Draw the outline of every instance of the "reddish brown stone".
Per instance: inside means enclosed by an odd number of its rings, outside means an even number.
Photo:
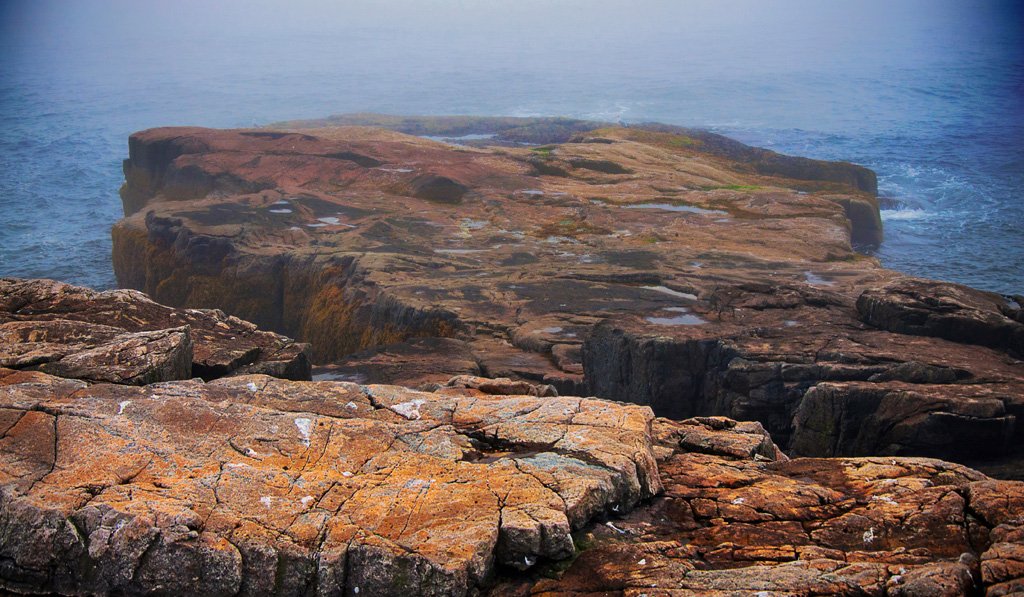
[[[562,394],[591,394],[648,405],[659,415],[677,418],[716,415],[761,422],[783,449],[807,456],[895,455],[944,457],[972,464],[1019,453],[1024,372],[1015,354],[1021,310],[997,295],[899,275],[852,251],[851,241],[878,241],[881,230],[873,174],[860,167],[779,156],[706,133],[656,125],[622,128],[580,121],[362,116],[280,124],[278,130],[153,129],[132,135],[124,192],[127,218],[114,227],[114,263],[120,284],[146,290],[168,304],[223,308],[265,327],[312,342],[319,363],[342,359],[334,371],[351,378],[424,386],[456,373],[551,384]],[[461,135],[475,128],[500,137],[461,148],[399,133]],[[558,145],[514,146],[521,139]],[[388,131],[345,124],[382,124]]]
[[[584,549],[564,573],[554,570],[554,578],[538,580],[528,594],[537,595],[676,595],[699,596],[751,595],[942,595],[1007,594],[1020,582],[1019,553],[1024,537],[1017,527],[993,522],[1020,519],[1013,502],[1024,482],[995,482],[966,467],[928,459],[802,459],[769,461],[762,456],[728,454],[729,447],[744,444],[744,436],[763,437],[755,430],[740,432],[735,422],[716,418],[701,424],[706,433],[702,453],[686,452],[684,425],[658,419],[653,432],[663,451],[659,468],[666,493],[647,507],[584,529],[577,544]],[[978,515],[989,517],[990,537],[973,546],[964,528]],[[716,445],[726,448],[714,455],[705,447]],[[511,579],[497,590],[517,585]],[[985,551],[979,562],[975,548]]]

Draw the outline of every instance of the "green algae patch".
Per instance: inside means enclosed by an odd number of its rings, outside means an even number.
[[[701,186],[702,191],[725,190],[740,191],[748,191],[761,190],[763,187],[752,185],[723,185],[719,186]]]

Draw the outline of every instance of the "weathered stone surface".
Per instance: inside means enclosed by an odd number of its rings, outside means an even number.
[[[934,282],[907,278],[895,281],[880,288],[867,290],[857,300],[857,310],[862,320],[876,327],[899,333],[940,337],[964,343],[982,345],[1006,351],[1019,358],[1024,357],[1024,317],[1021,305],[1014,300],[994,293],[985,292],[955,284]]]
[[[628,511],[662,489],[650,443],[650,409],[581,398],[454,396],[417,392],[392,386],[362,386],[341,382],[291,382],[260,375],[223,378],[214,382],[178,381],[135,387],[56,378],[42,373],[0,369],[0,587],[10,591],[72,594],[277,595],[342,594],[383,595],[461,595],[485,585],[499,564],[529,568],[539,560],[568,558],[575,550],[571,532],[608,510]]]
[[[941,386],[883,383],[848,382],[844,383],[821,383],[810,389],[803,397],[795,415],[792,451],[798,454],[814,454],[836,456],[878,454],[901,455],[928,455],[963,461],[981,461],[1006,454],[1013,444],[1017,416],[1008,414],[1008,406],[1019,413],[1020,401],[1006,388],[1003,396],[989,387],[974,385]]]
[[[758,422],[739,423],[725,417],[699,417],[682,421],[678,430],[679,446],[688,452],[704,453],[737,458],[752,459],[759,457],[771,460],[788,460],[787,456],[775,445],[770,436]],[[725,434],[717,432],[724,429],[733,430],[737,433]]]
[[[435,393],[341,382],[291,382],[260,375],[229,377],[212,382],[176,381],[137,387],[54,377],[38,371],[0,370],[0,589],[31,593],[100,594],[262,595],[358,594],[623,595],[942,595],[1010,595],[1024,583],[1024,483],[994,480],[961,465],[923,458],[786,458],[760,424],[704,416],[680,422],[654,418],[648,408],[573,397],[488,395],[483,392],[525,389],[521,382],[460,378]]]
[[[707,596],[748,595],[941,595],[1007,594],[1024,575],[1017,567],[1024,536],[1003,521],[1021,518],[1020,498],[1024,483],[993,481],[968,468],[931,459],[773,459],[734,450],[735,446],[762,441],[763,432],[723,418],[677,423],[658,418],[653,429],[665,493],[648,506],[577,532],[578,557],[566,567],[549,567],[546,579],[503,578],[491,594],[560,596],[615,595]],[[694,426],[703,430],[700,453],[690,451]]]
[[[584,366],[591,389],[598,395],[650,405],[659,414],[677,418],[721,414],[740,420],[760,420],[780,445],[794,456],[859,456],[874,455],[931,456],[973,463],[1012,453],[1024,439],[1018,420],[1024,411],[1024,365],[999,351],[977,346],[968,347],[938,338],[902,335],[876,329],[858,321],[850,297],[812,287],[748,284],[717,289],[707,304],[690,307],[697,319],[682,325],[658,325],[647,318],[624,316],[609,318],[595,326],[584,345]]]
[[[114,264],[120,285],[144,290],[167,304],[224,308],[256,324],[312,342],[319,362],[417,337],[458,336],[474,345],[487,340],[508,341],[522,352],[552,355],[551,373],[580,376],[579,347],[588,328],[606,313],[680,307],[706,274],[736,278],[736,260],[752,255],[758,270],[801,279],[810,270],[850,279],[876,278],[881,270],[852,253],[844,200],[874,201],[870,194],[831,182],[812,183],[768,176],[724,156],[745,154],[740,144],[707,134],[623,128],[601,129],[602,143],[570,142],[554,147],[461,148],[383,130],[358,127],[299,128],[292,131],[217,131],[202,129],[155,129],[132,135],[126,168],[126,214],[133,214],[114,227]],[[518,140],[526,129],[568,142],[583,124],[553,120],[500,129]],[[564,173],[564,177],[540,173],[538,162]],[[437,132],[402,121],[397,129]],[[826,169],[859,171],[856,166],[831,164]],[[558,389],[568,389],[575,382],[567,376]],[[506,126],[484,119],[478,126]]]
[[[132,136],[126,170],[126,214],[139,209],[114,227],[114,265],[121,285],[146,290],[167,304],[223,308],[265,327],[312,342],[318,363],[343,359],[336,372],[421,386],[453,373],[507,378],[554,386],[561,395],[593,395],[650,405],[657,414],[677,418],[719,415],[760,422],[783,449],[810,456],[875,454],[943,457],[974,464],[982,459],[1012,459],[1024,450],[1024,367],[1014,352],[1021,305],[987,293],[902,276],[853,251],[853,242],[877,242],[881,232],[873,173],[860,167],[777,156],[707,133],[658,125],[618,127],[560,119],[423,119],[363,115],[280,125],[277,130],[152,129]],[[473,132],[498,135],[462,148],[393,131],[446,137]],[[351,124],[379,124],[393,130],[372,129]]]
[[[381,127],[411,135],[430,136],[472,146],[561,143],[571,142],[608,144],[613,141],[603,136],[614,123],[558,118],[447,117],[409,117],[374,114],[334,115],[324,119],[292,121],[276,125],[286,129],[302,129],[347,126],[368,126]],[[767,175],[815,182],[828,181],[848,185],[872,194],[877,194],[877,179],[874,172],[860,166],[839,162],[828,162],[784,155],[768,150],[747,146],[732,139],[703,130],[655,123],[631,125],[630,134],[641,139],[660,140],[672,146],[699,147],[702,152],[734,161]],[[458,139],[470,134],[493,135],[493,139]]]
[[[215,310],[180,310],[157,304],[141,293],[128,290],[100,292],[54,281],[5,278],[0,280],[0,366],[12,368],[37,368],[60,376],[138,385],[194,377],[209,379],[230,374],[261,373],[288,379],[310,379],[309,347],[269,332],[258,330],[255,325]]]
[[[975,514],[986,527],[988,548],[980,554],[981,566],[981,576],[984,582],[992,585],[987,595],[1012,595],[1024,590],[1024,487],[1019,483],[1000,481],[989,481],[971,485],[969,497]]]
[[[451,338],[416,338],[404,342],[364,349],[336,361],[329,366],[317,367],[314,373],[314,379],[348,381],[359,383],[389,384],[421,389],[445,383],[454,376],[461,375],[477,376],[482,372],[471,347],[464,341]]]
[[[547,396],[558,396],[557,391],[551,385],[538,385],[523,381],[514,381],[507,378],[490,379],[464,375],[451,378],[445,383],[444,388],[452,388],[476,390],[484,394],[495,395],[521,395],[542,397]]]
[[[127,333],[116,336],[106,343],[68,355],[41,365],[40,370],[58,376],[85,380],[138,385],[190,378],[192,370],[193,348],[188,326],[177,328],[145,332]]]

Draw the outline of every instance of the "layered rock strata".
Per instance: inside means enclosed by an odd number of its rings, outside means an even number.
[[[783,447],[804,455],[871,455],[937,456],[965,461],[1011,455],[1024,447],[1021,424],[1020,302],[989,293],[902,276],[853,251],[854,242],[877,242],[882,232],[872,173],[860,167],[781,156],[698,131],[655,125],[620,127],[560,119],[427,119],[361,115],[278,125],[276,130],[153,129],[132,135],[123,196],[127,217],[114,227],[114,264],[120,285],[149,291],[159,301],[178,306],[217,307],[270,329],[312,342],[317,363],[338,363],[321,377],[431,387],[454,375],[505,377],[554,386],[560,394],[591,394],[649,405],[661,416],[722,415],[761,421]],[[410,136],[397,131],[447,138],[477,133],[462,146]]]
[[[100,292],[55,281],[2,278],[0,282],[0,367],[25,370],[38,370],[63,377],[137,385],[199,377],[207,380],[232,374],[262,373],[293,380],[310,379],[309,346],[276,334],[259,330],[252,324],[217,310],[174,309],[157,303],[142,293],[130,290]]]
[[[691,308],[701,320],[690,325],[651,325],[656,318],[627,315],[609,318],[594,327],[584,346],[584,366],[590,386],[600,396],[650,405],[657,412],[675,418],[720,414],[740,420],[759,420],[792,455],[816,456],[921,455],[978,463],[1013,452],[1023,441],[1017,422],[1024,414],[1024,370],[1019,360],[1003,351],[933,337],[894,333],[866,324],[883,309],[864,307],[909,285],[930,289],[938,284],[903,278],[891,285],[865,292],[856,303],[841,294],[793,284],[751,284],[717,288],[708,305]],[[1016,324],[1010,318],[979,309],[992,306],[999,297],[959,288],[980,302],[974,311],[961,302],[959,316],[980,326],[985,320],[996,329]]]

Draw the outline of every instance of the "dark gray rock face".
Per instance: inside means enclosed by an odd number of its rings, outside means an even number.
[[[1024,413],[1024,364],[999,350],[972,345],[985,334],[961,337],[959,341],[876,329],[863,323],[865,298],[887,290],[865,291],[859,301],[829,290],[795,287],[746,285],[719,290],[719,297],[704,297],[691,309],[700,316],[682,325],[660,325],[636,316],[613,317],[595,326],[583,347],[583,362],[587,380],[596,395],[648,405],[658,414],[674,418],[714,415],[759,421],[792,456],[857,456],[880,455],[929,456],[976,464],[981,460],[1008,456],[1024,443],[1024,433],[1019,422]],[[980,327],[1020,325],[991,310],[983,316],[965,306],[941,321],[969,321]],[[907,280],[903,286],[916,288],[919,303],[948,301],[948,285]],[[875,301],[874,317],[883,311]]]
[[[131,385],[138,385],[190,378],[192,373],[193,347],[188,326],[171,329],[121,334],[106,343],[69,354],[58,360],[42,364],[40,370],[55,376],[92,381],[101,381]]]

